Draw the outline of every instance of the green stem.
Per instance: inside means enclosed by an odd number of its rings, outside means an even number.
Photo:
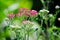
[[[24,39],[25,40],[26,40],[26,33]]]
[[[46,40],[50,40],[49,37],[48,26],[47,20],[46,22]]]
[[[28,31],[27,40],[29,40],[29,33]]]
[[[38,29],[36,33],[37,37],[37,40],[39,40],[39,34]]]
[[[50,0],[46,0],[47,4],[46,8],[48,11],[49,1]]]
[[[46,9],[45,3],[44,0],[40,0],[42,3],[44,8]]]
[[[43,24],[43,20],[41,18],[41,28]]]
[[[26,40],[26,33],[24,31],[24,35],[23,40]]]
[[[53,24],[56,24],[54,23],[57,17],[56,16],[58,15],[59,11],[56,11],[56,14],[54,16],[55,18]]]
[[[43,30],[41,29],[43,25],[43,19],[41,19],[41,27],[37,30],[36,35],[37,35],[37,40],[39,40],[39,37],[40,35],[39,35],[41,30]],[[40,30],[41,29],[41,30]]]

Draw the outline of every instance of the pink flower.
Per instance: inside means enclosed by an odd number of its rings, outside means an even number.
[[[20,8],[19,11],[20,15],[24,15],[25,13],[26,8]]]
[[[29,21],[25,20],[22,20],[24,21],[21,23],[25,24]]]
[[[30,10],[31,16],[34,16],[38,14],[39,13],[35,10]]]
[[[24,15],[29,16],[30,16],[30,10],[26,10]]]
[[[21,13],[26,13],[24,12],[29,9],[26,8],[20,8],[19,11]]]
[[[24,8],[20,8],[19,11],[20,15],[32,16],[33,16],[37,15],[37,11],[35,10],[31,10]]]
[[[9,19],[10,18],[12,18],[16,15],[14,14],[8,14]]]
[[[23,20],[22,24],[23,22],[23,24],[32,23],[28,20]]]
[[[21,15],[31,16],[29,15],[30,11],[30,10],[26,8],[20,8],[19,12],[20,12]]]

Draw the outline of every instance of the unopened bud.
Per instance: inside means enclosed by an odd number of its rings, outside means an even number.
[[[60,18],[57,19],[60,21]]]
[[[56,5],[55,8],[58,9],[60,8],[60,6],[58,5]]]

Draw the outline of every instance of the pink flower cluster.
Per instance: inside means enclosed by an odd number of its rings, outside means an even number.
[[[28,20],[23,20],[22,23],[25,24],[29,23],[32,24],[32,22]]]
[[[15,16],[20,16],[24,15],[29,16],[34,16],[38,14],[39,13],[35,10],[31,10],[24,8],[20,8],[18,13],[16,14],[8,14],[9,19],[10,18],[13,18]]]
[[[12,18],[16,15],[12,14],[8,14],[9,19],[10,18]]]
[[[33,16],[37,15],[37,11],[35,10],[30,10],[31,15]]]

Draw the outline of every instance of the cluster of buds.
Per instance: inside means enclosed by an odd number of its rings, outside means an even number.
[[[38,12],[45,12],[49,13],[49,11],[45,9],[43,9]]]
[[[20,8],[18,13],[16,14],[8,14],[8,17],[11,18],[15,17],[16,15],[16,17],[19,16],[25,15],[26,16],[34,16],[38,14],[39,13],[35,10],[31,10],[24,8]]]
[[[58,18],[58,21],[60,21],[60,18]]]
[[[43,9],[39,11],[39,13],[40,17],[44,19],[47,18],[47,13],[48,15],[49,11],[45,9]]]
[[[15,14],[9,14],[7,15],[10,19],[11,18],[15,17]]]
[[[58,5],[56,5],[55,8],[58,9],[60,8],[60,6]]]
[[[34,24],[28,20],[23,20],[22,23],[24,24],[28,24],[26,23]]]

